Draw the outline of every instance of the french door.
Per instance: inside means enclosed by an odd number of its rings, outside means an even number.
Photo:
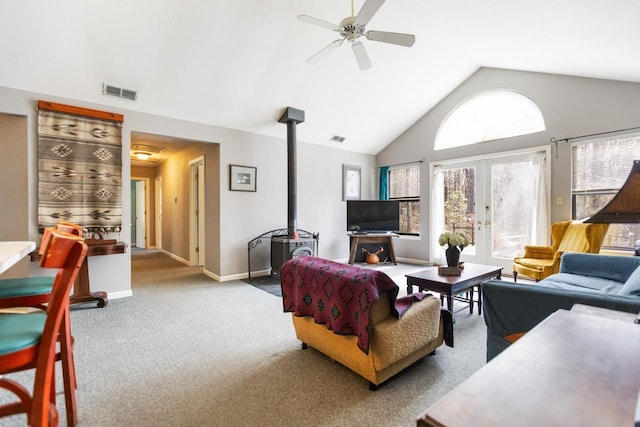
[[[470,245],[462,251],[461,260],[469,262],[503,267],[505,273],[511,273],[513,257],[523,255],[525,244],[547,244],[549,231],[548,218],[548,185],[546,161],[547,150],[540,152],[521,153],[497,157],[453,162],[434,166],[432,178],[432,218],[431,235],[434,241],[444,231],[461,232],[467,236]],[[433,259],[442,263],[444,257],[444,247],[432,246]]]

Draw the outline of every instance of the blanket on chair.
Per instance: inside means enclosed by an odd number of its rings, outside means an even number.
[[[396,300],[399,288],[385,273],[381,272],[310,256],[304,256],[288,260],[280,270],[284,312],[293,312],[295,316],[312,316],[316,323],[324,324],[327,328],[340,335],[356,335],[358,339],[357,343],[360,350],[368,355],[371,329],[370,324],[370,312],[373,304],[384,292],[388,292],[389,301],[392,314],[398,319],[409,309],[414,299],[421,300],[428,294],[414,295]]]

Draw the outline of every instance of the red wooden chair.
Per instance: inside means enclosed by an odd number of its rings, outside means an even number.
[[[5,279],[0,279],[0,309],[18,307],[33,307],[45,309],[50,297],[55,277],[47,276],[37,276],[32,277]],[[70,330],[70,316],[67,308],[63,319],[62,332],[59,337],[60,345],[60,351],[56,356],[56,360],[62,361],[62,368],[65,398],[67,426],[74,427],[77,423],[77,411],[75,393],[77,386],[73,353],[73,340]],[[56,225],[57,230],[81,237],[83,233],[82,227],[76,224],[68,222],[61,222]],[[39,247],[39,254],[43,257],[44,244]]]
[[[26,314],[6,314],[0,316],[0,375],[23,370],[35,368],[35,376],[32,394],[22,385],[4,376],[0,376],[0,386],[14,393],[20,400],[0,406],[0,417],[26,412],[29,425],[36,426],[58,425],[58,414],[55,404],[55,386],[54,363],[56,359],[56,344],[59,339],[62,345],[70,346],[71,340],[69,329],[63,325],[66,317],[68,326],[69,294],[87,252],[87,247],[81,237],[51,229],[46,229],[41,244],[41,267],[58,269],[45,313],[37,312]]]

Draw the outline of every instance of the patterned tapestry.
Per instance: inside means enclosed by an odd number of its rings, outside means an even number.
[[[122,206],[121,202],[122,180],[122,143],[121,139],[122,119],[105,119],[61,112],[60,108],[44,109],[49,105],[57,108],[61,105],[40,101],[38,110],[39,170],[39,186],[38,225],[40,230],[53,226],[60,221],[70,221],[83,226],[85,232],[102,234],[121,231],[122,224]],[[69,111],[92,111],[68,106]],[[111,113],[102,113],[104,117]]]

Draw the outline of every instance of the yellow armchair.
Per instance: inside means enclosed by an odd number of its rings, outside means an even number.
[[[525,246],[525,256],[514,258],[513,266],[514,283],[517,279],[517,275],[521,274],[532,278],[538,281],[559,271],[561,255],[565,252],[574,252],[595,253],[599,252],[605,235],[610,224],[585,223],[581,221],[569,221],[556,222],[551,226],[552,246]]]

